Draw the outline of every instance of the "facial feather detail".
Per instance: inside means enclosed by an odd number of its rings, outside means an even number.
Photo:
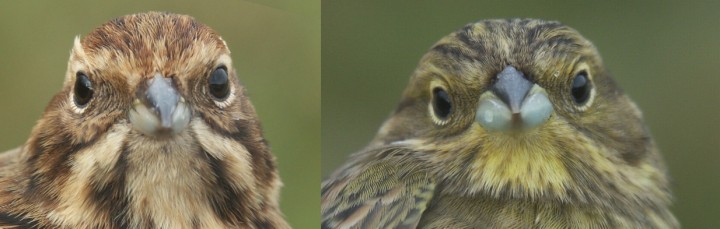
[[[576,31],[557,22],[528,19],[486,20],[469,24],[441,39],[422,57],[407,86],[398,105],[367,147],[354,155],[322,184],[322,228],[364,228],[368,227],[417,228],[675,228],[680,226],[669,208],[672,198],[667,170],[637,107],[623,92],[605,69],[597,49]]]
[[[236,75],[227,45],[217,33],[189,16],[166,13],[150,12],[121,17],[107,22],[84,37],[75,39],[62,90],[51,101],[27,142],[19,151],[13,162],[0,166],[0,225],[18,225],[45,228],[207,228],[230,227],[255,228],[289,228],[282,216],[278,204],[280,183],[274,159],[264,138],[256,113]]]

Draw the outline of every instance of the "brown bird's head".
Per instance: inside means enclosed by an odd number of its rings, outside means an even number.
[[[151,12],[121,17],[107,22],[83,38],[76,38],[71,53],[63,89],[55,96],[32,133],[23,153],[25,187],[17,191],[26,201],[15,206],[56,225],[73,225],[81,227],[144,227],[162,225],[172,227],[287,227],[279,213],[277,200],[280,183],[273,158],[265,141],[254,109],[237,78],[226,42],[214,31],[189,16],[165,13]],[[96,218],[98,222],[84,222],[88,218]]]
[[[87,142],[99,133],[106,132],[112,125],[122,120],[126,121],[133,133],[141,134],[146,138],[160,141],[177,136],[185,130],[192,118],[201,117],[209,124],[226,132],[238,132],[238,126],[233,121],[252,119],[255,115],[252,106],[248,106],[243,88],[238,82],[226,44],[215,31],[187,16],[157,13],[148,13],[117,18],[96,29],[82,39],[77,38],[71,53],[63,91],[58,96],[64,96],[66,101],[57,104],[56,110],[82,119],[65,118],[63,124],[78,127],[74,133],[76,142]]]

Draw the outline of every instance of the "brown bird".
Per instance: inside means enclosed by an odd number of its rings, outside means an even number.
[[[290,228],[283,218],[278,205],[280,182],[273,157],[265,140],[255,111],[233,69],[228,47],[216,32],[189,16],[166,13],[150,12],[121,17],[107,22],[83,38],[76,38],[71,53],[62,91],[54,96],[25,144],[17,149],[0,154],[0,226],[16,226],[22,228]]]
[[[595,47],[575,30],[556,22],[528,19],[488,20],[470,24],[439,40],[421,60],[408,85],[398,106],[366,149],[358,153],[322,184],[322,228],[678,228],[678,223],[669,208],[672,199],[666,167],[636,105],[622,91],[605,68]]]

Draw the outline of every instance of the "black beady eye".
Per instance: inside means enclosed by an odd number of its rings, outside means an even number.
[[[589,99],[591,90],[591,83],[585,71],[577,73],[573,80],[572,85],[571,93],[573,97],[575,103],[581,105],[585,103]]]
[[[209,81],[209,86],[210,92],[215,98],[220,99],[225,99],[229,95],[230,91],[228,75],[227,71],[225,67],[217,67],[211,74]]]
[[[93,86],[92,88],[92,83],[87,76],[81,72],[76,73],[76,79],[74,87],[74,101],[78,107],[82,107],[86,105],[91,99],[93,95],[94,91]]]
[[[435,88],[433,91],[433,99],[432,103],[434,112],[437,117],[441,119],[446,119],[450,114],[452,109],[452,105],[450,97],[448,93],[444,89],[440,88]]]

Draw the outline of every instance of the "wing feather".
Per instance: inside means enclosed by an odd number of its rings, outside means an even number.
[[[322,202],[322,228],[415,228],[434,193],[435,183],[428,173],[419,167],[420,161],[413,161],[412,152],[404,149],[393,149],[385,148],[363,153],[359,155],[370,155],[371,160],[358,159],[338,171],[334,176],[323,183],[321,192]]]

